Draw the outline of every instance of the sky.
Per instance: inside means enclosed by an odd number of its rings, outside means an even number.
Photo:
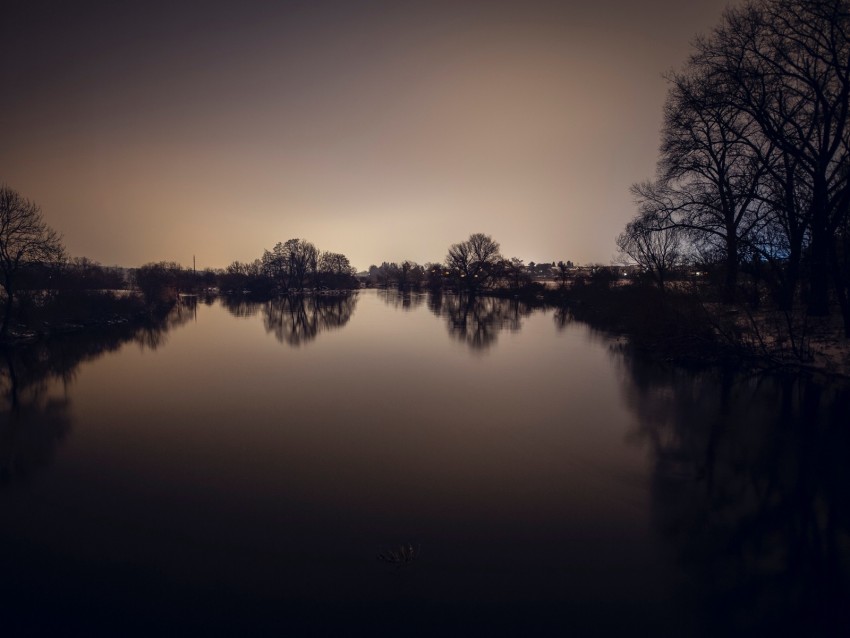
[[[282,240],[304,237],[322,250],[345,253],[359,271],[384,261],[440,261],[451,245],[478,231],[500,242],[504,256],[539,262],[609,263],[616,255],[615,238],[635,212],[629,186],[654,176],[666,83],[663,74],[684,64],[695,36],[712,29],[731,0],[592,0],[572,2],[546,0],[217,2],[59,2],[7,0],[0,26],[0,181],[40,205],[46,221],[63,235],[68,252],[110,265],[134,266],[162,260],[219,269],[235,260],[251,261]]]

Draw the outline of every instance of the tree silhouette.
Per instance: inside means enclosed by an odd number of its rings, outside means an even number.
[[[64,258],[64,248],[61,241],[61,236],[44,222],[38,206],[7,186],[0,186],[0,282],[6,295],[6,303],[0,327],[0,340],[4,339],[8,333],[17,294],[17,279],[23,267],[29,264],[40,263],[58,263]]]
[[[618,237],[617,244],[621,253],[641,266],[655,281],[662,290],[672,269],[682,260],[682,245],[679,228],[673,227],[658,227],[658,222],[648,217],[641,217],[628,224],[626,230]]]
[[[451,246],[446,257],[446,265],[455,278],[458,286],[472,290],[488,287],[498,275],[502,261],[499,244],[489,236],[481,233],[471,234],[468,240]]]
[[[753,0],[727,11],[717,29],[696,41],[695,49],[681,73],[671,74],[657,179],[634,187],[641,219],[651,219],[657,233],[671,227],[681,228],[701,254],[724,265],[726,297],[733,297],[739,269],[748,259],[755,273],[759,264],[768,264],[774,293],[783,309],[792,309],[800,280],[808,284],[807,304],[810,315],[827,315],[830,308],[830,284],[837,293],[844,319],[846,336],[850,337],[850,299],[843,264],[842,234],[850,211],[850,4],[846,0]]]
[[[810,314],[827,315],[830,253],[835,249],[834,234],[848,213],[850,198],[850,177],[844,169],[850,161],[850,4],[845,0],[762,0],[727,13],[724,22],[710,37],[699,41],[693,64],[705,76],[715,78],[722,84],[726,101],[753,120],[761,135],[782,153],[785,164],[793,165],[796,187],[805,189],[806,195],[798,214],[804,218],[809,231]]]

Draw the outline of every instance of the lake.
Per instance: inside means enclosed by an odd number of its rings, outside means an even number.
[[[185,298],[164,322],[140,328],[120,325],[103,334],[75,334],[2,356],[0,426],[0,613],[4,635],[350,635],[359,631],[404,635],[784,635],[828,635],[850,625],[850,389],[835,381],[682,368],[646,360],[561,310],[532,307],[520,301],[364,290],[350,296],[322,296],[255,302],[243,297]]]

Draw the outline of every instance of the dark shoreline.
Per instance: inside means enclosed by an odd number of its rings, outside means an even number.
[[[591,283],[553,288],[536,283],[517,289],[502,288],[473,291],[461,291],[425,288],[398,290],[402,293],[471,295],[521,302],[534,309],[553,308],[565,313],[567,319],[580,321],[609,336],[625,338],[627,347],[655,360],[691,367],[734,367],[755,372],[822,375],[831,378],[850,380],[850,370],[842,369],[841,361],[809,361],[767,352],[758,352],[742,340],[737,342],[718,331],[717,318],[739,312],[736,306],[720,306],[712,316],[707,310],[705,302],[693,294],[680,291],[662,291],[653,286],[638,284],[608,286]],[[108,292],[69,294],[56,299],[50,307],[36,313],[35,320],[17,325],[0,345],[0,349],[14,351],[41,342],[83,333],[108,337],[132,335],[136,331],[161,325],[171,311],[190,300],[240,296],[255,301],[265,301],[286,295],[190,292],[153,304],[146,304],[140,295],[118,296]],[[356,294],[356,290],[302,291],[295,296],[335,296]],[[378,290],[394,288],[374,287]]]
[[[479,291],[479,295],[519,301],[538,308],[554,308],[567,312],[570,318],[587,324],[593,329],[612,337],[625,338],[627,347],[657,361],[690,367],[728,367],[756,373],[808,374],[850,381],[850,343],[845,345],[845,356],[836,361],[823,356],[818,360],[805,361],[780,350],[759,352],[743,336],[737,341],[728,333],[722,333],[720,323],[741,312],[743,307],[727,304],[710,303],[689,292],[671,290],[663,291],[654,286],[643,284],[629,284],[617,286],[597,285],[591,283],[565,288],[548,288],[538,284],[516,290],[502,289]],[[707,307],[713,304],[718,306],[710,312]]]

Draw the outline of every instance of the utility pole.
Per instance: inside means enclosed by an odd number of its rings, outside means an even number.
[[[196,274],[196,268],[195,259],[195,255],[193,255],[193,274]]]

